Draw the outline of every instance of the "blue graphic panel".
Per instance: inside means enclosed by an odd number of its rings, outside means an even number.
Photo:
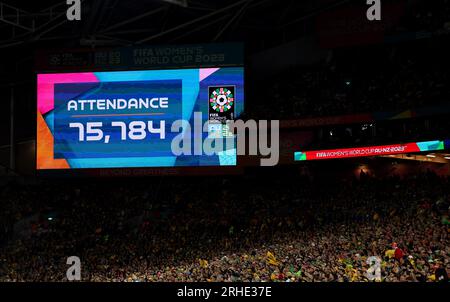
[[[107,82],[91,83],[55,84],[55,93],[54,133],[55,141],[54,150],[56,158],[107,158],[171,156],[170,142],[176,134],[169,131],[174,121],[182,118],[182,107],[181,80],[163,81]],[[102,136],[91,135],[88,127],[90,123],[95,123],[94,131],[102,131]],[[163,140],[160,133],[150,133],[154,128],[164,130]],[[82,127],[83,137],[80,138],[80,127]]]

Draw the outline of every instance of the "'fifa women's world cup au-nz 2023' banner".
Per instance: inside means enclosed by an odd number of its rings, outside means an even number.
[[[244,104],[244,76],[242,67],[223,68],[180,69],[141,71],[40,74],[38,80],[37,169],[111,168],[149,167],[210,166],[233,166],[237,164],[236,137],[226,131],[226,122],[238,117],[242,113]],[[202,151],[203,143],[211,137],[227,140],[222,149],[212,155]],[[183,147],[183,154],[175,153],[173,147],[175,140],[178,146]]]
[[[411,143],[377,146],[361,147],[325,150],[309,151],[300,151],[294,153],[294,160],[297,161],[314,160],[350,158],[357,157],[365,157],[398,154],[404,154],[421,152],[432,151],[439,151],[445,149],[445,142],[441,140],[437,140],[435,141],[415,142]]]

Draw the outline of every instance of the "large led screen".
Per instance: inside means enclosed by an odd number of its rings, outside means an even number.
[[[46,74],[39,74],[37,84],[37,170],[53,169],[108,168],[207,166],[235,166],[237,162],[235,143],[223,143],[217,152],[203,152],[202,148],[211,136],[229,141],[236,139],[232,133],[226,131],[226,122],[235,119],[244,111],[244,71],[242,67],[184,69],[133,71],[95,72]],[[181,148],[183,152],[178,151],[174,152],[174,146]]]

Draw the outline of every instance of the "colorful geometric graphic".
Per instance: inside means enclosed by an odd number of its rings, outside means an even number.
[[[232,108],[234,100],[234,97],[231,91],[226,88],[221,87],[213,91],[210,96],[210,104],[213,110],[217,111],[218,112],[225,112]]]

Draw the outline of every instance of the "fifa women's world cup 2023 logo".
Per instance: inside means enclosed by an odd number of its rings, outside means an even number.
[[[209,123],[209,133],[214,135],[218,135],[222,137],[232,137],[233,135],[229,130],[227,123],[234,120],[235,116],[236,90],[236,86],[209,86],[208,89],[208,93],[209,113],[208,117]]]
[[[214,90],[213,90],[211,94],[210,95],[210,104],[213,110],[217,112],[225,112],[231,109],[233,105],[234,101],[234,96],[231,90],[230,90],[226,88],[218,88]]]
[[[209,120],[224,124],[228,121],[234,119],[234,111],[236,99],[235,94],[235,86],[208,86],[209,98]]]

